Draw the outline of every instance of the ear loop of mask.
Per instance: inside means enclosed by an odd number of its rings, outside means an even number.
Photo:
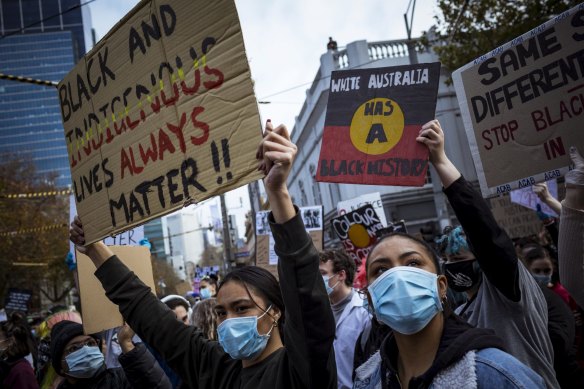
[[[259,334],[262,336],[270,336],[273,329],[277,326],[277,322],[274,317],[273,317],[268,313],[270,309],[271,309],[273,305],[271,304],[263,314],[257,317],[257,322],[259,322],[259,320],[267,314],[274,320],[270,329],[266,334],[263,335]]]
[[[267,314],[273,319],[273,323],[272,327],[268,333],[265,335],[269,335],[273,329],[273,328],[277,326],[277,321],[273,316],[268,313],[271,308],[272,308],[273,304],[270,304],[268,308],[265,310],[257,304],[253,297],[251,295],[248,288],[246,283],[242,280],[238,279],[243,285],[249,298],[259,310],[263,312],[263,314],[257,317],[258,321],[264,316]]]
[[[334,289],[340,282],[340,280],[336,280],[338,281],[330,288]],[[339,273],[338,273],[337,273],[332,276],[334,277],[339,275]]]

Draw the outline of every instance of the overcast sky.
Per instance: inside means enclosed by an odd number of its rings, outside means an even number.
[[[284,123],[291,129],[304,101],[305,95],[319,68],[321,55],[325,52],[329,36],[333,37],[341,48],[356,40],[379,41],[407,38],[403,15],[406,11],[410,0],[236,0],[246,48],[258,101],[268,101],[272,103],[259,105],[262,122],[269,118],[277,124]],[[138,0],[97,0],[90,4],[92,23],[99,40],[136,4]],[[418,36],[433,24],[433,17],[436,11],[436,0],[416,0],[412,37]],[[226,199],[231,213],[240,207],[240,197],[244,202],[244,208],[250,208],[246,186],[227,193]],[[237,217],[241,238],[245,232],[244,217]],[[217,198],[205,203],[219,203]],[[290,92],[278,93],[293,88]]]
[[[259,105],[262,122],[269,118],[278,124],[283,122],[291,129],[294,124],[294,118],[299,112],[305,97],[305,90],[309,88],[319,66],[320,57],[325,51],[329,36],[333,37],[340,47],[357,40],[378,41],[407,38],[403,16],[411,0],[236,0],[252,76],[255,82],[256,97],[260,101],[268,101],[272,103]],[[134,0],[98,0],[90,4],[93,26],[96,30],[98,39],[104,36],[110,28],[138,2]],[[417,0],[412,35],[418,36],[432,24],[436,8],[436,0]],[[275,95],[274,94],[295,87],[292,91]]]

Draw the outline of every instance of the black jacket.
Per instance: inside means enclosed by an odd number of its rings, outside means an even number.
[[[408,388],[428,388],[437,374],[459,360],[469,351],[487,348],[496,348],[504,350],[503,341],[491,330],[472,327],[454,314],[449,314],[445,319],[443,332],[434,362],[430,368],[422,375],[411,379]],[[383,342],[380,350],[382,361],[381,375],[387,379],[382,383],[383,388],[402,389],[397,373],[398,348],[392,331]]]
[[[270,222],[275,241],[275,249],[279,259],[278,267],[282,294],[285,306],[286,323],[283,337],[286,347],[278,350],[260,363],[243,370],[240,360],[233,360],[223,350],[218,342],[207,340],[200,331],[177,321],[173,312],[156,298],[149,288],[145,285],[114,256],[106,261],[95,273],[102,283],[108,297],[118,306],[124,318],[141,338],[161,354],[171,368],[181,376],[183,383],[192,388],[248,388],[252,389],[273,388],[336,388],[337,384],[333,346],[335,324],[329,301],[319,271],[319,255],[305,229],[301,217],[297,215],[293,219],[281,225]]]
[[[72,384],[66,381],[59,386],[59,389],[106,389],[115,388],[130,389],[134,388],[171,389],[172,385],[152,355],[141,342],[130,352],[119,355],[119,361],[123,368],[103,369],[97,376],[90,379],[79,380],[76,384]]]
[[[68,381],[64,381],[57,389],[101,389],[118,388],[129,389],[133,388],[131,384],[128,381],[122,368],[113,368],[111,369],[105,369],[95,377],[88,379],[80,380],[74,384],[69,383]]]

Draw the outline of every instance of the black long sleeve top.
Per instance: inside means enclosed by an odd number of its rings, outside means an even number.
[[[337,382],[333,346],[335,323],[326,292],[318,269],[319,263],[318,253],[305,230],[300,216],[296,215],[293,219],[283,224],[271,223],[275,244],[275,250],[279,257],[278,267],[282,294],[285,306],[286,322],[283,334],[285,348],[281,348],[259,363],[244,369],[240,360],[232,360],[224,351],[218,342],[206,340],[199,330],[177,321],[172,311],[157,299],[148,287],[115,256],[107,260],[95,273],[100,280],[110,300],[117,304],[124,318],[140,337],[160,353],[172,369],[180,375],[185,385],[192,388],[247,388],[251,389],[276,388],[336,388]]]

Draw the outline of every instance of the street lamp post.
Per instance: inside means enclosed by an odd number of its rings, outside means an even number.
[[[231,267],[231,263],[233,259],[232,249],[231,244],[231,238],[229,228],[228,218],[226,204],[225,199],[225,195],[221,193],[220,199],[222,218],[223,229],[224,259],[224,269],[228,271]]]

